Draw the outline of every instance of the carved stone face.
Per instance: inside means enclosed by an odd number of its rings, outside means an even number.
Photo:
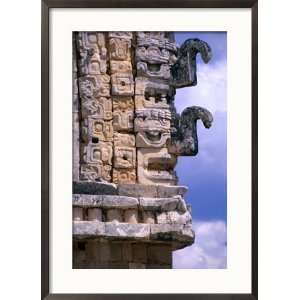
[[[104,180],[121,183],[164,184],[171,185],[176,184],[177,178],[174,170],[176,163],[176,157],[180,155],[194,155],[198,150],[196,128],[196,120],[201,118],[206,128],[210,127],[212,119],[204,109],[190,108],[185,110],[180,116],[176,112],[174,102],[175,88],[196,84],[196,53],[200,52],[205,62],[210,59],[210,48],[205,42],[193,39],[184,43],[180,49],[177,46],[172,33],[164,32],[113,32],[103,33],[91,32],[89,33],[79,33],[77,37],[77,49],[78,55],[76,67],[78,78],[78,94],[80,101],[80,125],[81,129],[80,140],[82,145],[80,159],[80,172],[82,180]]]

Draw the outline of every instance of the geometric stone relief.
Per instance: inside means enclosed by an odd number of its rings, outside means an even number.
[[[152,149],[146,148],[138,148],[137,153],[138,169],[137,167],[138,182],[142,184],[158,184],[177,185],[177,178],[176,173],[174,170],[177,160],[175,155],[169,154],[167,148]]]
[[[83,162],[90,163],[99,163],[112,165],[112,160],[113,154],[112,147],[112,143],[106,142],[101,142],[98,144],[94,144],[90,143],[86,145],[82,145],[82,155],[81,159]]]
[[[141,47],[142,46],[155,46],[161,48],[166,49],[175,53],[175,55],[177,51],[177,47],[175,43],[170,41],[162,35],[153,35],[153,33],[138,33],[137,36],[137,46]]]
[[[134,82],[132,74],[120,73],[119,74],[115,74],[111,75],[112,93],[112,95],[117,96],[133,96],[134,92]]]
[[[174,94],[173,90],[169,85],[162,82],[158,83],[158,82],[151,81],[145,77],[136,77],[135,82],[135,105],[136,109],[151,108],[158,108],[158,109],[162,108],[169,109],[170,107],[169,101],[173,98]]]
[[[183,247],[193,242],[192,229],[184,226],[191,224],[191,217],[185,205],[179,203],[179,196],[183,194],[182,187],[177,186],[177,178],[175,170],[178,155],[194,155],[197,150],[196,120],[201,119],[207,128],[213,119],[205,110],[193,108],[184,111],[181,115],[176,113],[174,101],[176,87],[194,83],[195,68],[195,56],[190,57],[194,48],[205,58],[209,57],[209,49],[205,44],[194,40],[187,43],[179,49],[176,44],[172,33],[164,32],[120,32],[84,32],[75,34],[77,59],[73,71],[78,79],[73,82],[75,86],[73,96],[78,105],[78,118],[73,119],[78,123],[78,146],[80,155],[78,161],[79,181],[85,188],[79,197],[98,195],[103,203],[105,197],[116,197],[111,194],[131,196],[137,194],[138,207],[121,210],[124,200],[114,207],[106,208],[83,208],[75,217],[74,236],[91,241],[91,237],[100,237],[99,242],[101,246],[110,245],[113,252],[120,252],[120,246],[113,243],[119,238],[127,240],[133,238],[135,244],[133,248],[134,256],[139,257],[137,249],[141,248],[141,265],[151,267],[152,257],[161,255],[160,249],[167,247],[168,267],[171,266],[172,242],[178,243],[181,238],[185,239]],[[91,264],[83,262],[83,266],[94,266],[93,261],[101,256],[93,245],[89,244],[85,253],[90,260]],[[140,248],[143,237],[149,245],[149,252],[144,246]],[[106,185],[110,187],[108,192],[99,186]],[[118,266],[108,261],[107,267]],[[128,264],[133,268],[138,264]],[[148,224],[137,224],[141,222]]]
[[[117,184],[121,184],[125,183],[128,184],[132,184],[136,183],[136,169],[113,169],[113,183]]]
[[[145,147],[149,148],[153,147],[156,148],[160,147],[164,147],[171,136],[170,132],[171,124],[170,122],[171,118],[171,113],[167,110],[136,110],[136,117],[134,121],[134,129],[137,133],[136,138],[136,143],[137,147]]]
[[[129,39],[129,40],[133,38],[133,36],[132,32],[121,31],[119,32],[109,32],[108,35],[109,38],[114,38]]]
[[[110,70],[111,74],[119,73],[123,73],[132,74],[132,65],[130,61],[115,61],[111,60],[110,63]]]
[[[169,52],[169,51],[165,49],[161,49],[157,47],[149,46],[151,47],[138,47],[136,50],[136,61],[146,61],[151,64],[164,64],[171,63],[176,61],[176,57]]]
[[[135,147],[135,135],[131,134],[124,133],[114,132],[114,139],[113,137],[114,142],[114,146],[120,146]]]
[[[80,177],[81,180],[100,181],[104,180],[110,182],[111,180],[111,173],[112,167],[109,165],[103,165],[98,163],[96,164],[81,164]]]
[[[170,66],[167,64],[152,64],[144,62],[138,62],[137,65],[137,75],[140,76],[145,76],[150,78],[165,79],[170,79],[171,74],[170,73]]]
[[[134,108],[134,102],[132,98],[130,97],[120,97],[118,98],[114,97],[112,98],[113,102],[113,126],[115,131],[131,131],[133,130]]]
[[[151,131],[143,132],[138,132],[136,136],[136,146],[140,148],[150,148],[154,147],[155,148],[159,148],[167,146],[167,142],[171,139],[171,134],[167,132]]]
[[[169,110],[159,109],[145,109],[143,110],[137,110],[136,112],[136,116],[134,122],[134,128],[136,132],[143,131],[151,131],[166,132],[170,132],[171,120],[171,114]]]
[[[98,119],[108,120],[112,120],[113,115],[112,114],[112,103],[111,99],[104,97],[100,97],[98,98],[94,98],[91,100],[84,100],[82,99],[81,105],[81,109],[82,117],[85,118],[91,115],[96,115]]]
[[[85,100],[88,100],[95,97],[95,98],[102,97],[109,97],[110,95],[110,76],[108,75],[90,75],[88,76],[84,76],[79,78],[79,89],[81,98]]]
[[[78,40],[78,48],[80,52],[88,51],[92,49],[94,50],[94,52],[104,51],[103,48],[105,48],[105,37],[104,33],[94,32],[79,32],[77,42]]]
[[[135,168],[136,164],[136,149],[133,147],[127,147],[121,146],[123,147],[115,146],[114,149],[114,168],[125,169],[131,169]]]
[[[109,41],[109,52],[110,60],[126,60],[130,61],[131,60],[130,53],[131,44],[130,40],[117,38],[110,38]]]
[[[80,61],[79,69],[80,71],[80,75],[96,75],[105,74],[107,70],[107,66],[106,59],[100,59],[100,54],[95,52],[96,53],[91,54],[89,53],[85,53]]]
[[[113,132],[112,121],[105,121],[93,116],[91,116],[83,120],[82,125],[82,135],[81,135],[83,142],[88,143],[90,142],[96,144],[100,141],[107,142],[109,142],[113,140]]]

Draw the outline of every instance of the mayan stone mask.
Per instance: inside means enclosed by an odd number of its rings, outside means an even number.
[[[178,156],[185,156],[196,155],[198,151],[197,129],[196,123],[199,118],[206,128],[210,127],[213,119],[209,111],[200,107],[187,107],[180,116],[176,111],[174,103],[176,89],[196,85],[197,81],[196,72],[196,55],[200,52],[203,62],[208,63],[211,57],[211,49],[207,43],[198,39],[188,39],[179,48],[175,43],[173,32],[79,32],[74,35],[77,77],[76,84],[77,91],[72,91],[78,117],[79,145],[78,161],[74,166],[75,179],[83,181],[94,181],[111,182],[116,184],[127,183],[176,185],[177,177],[174,170]]]

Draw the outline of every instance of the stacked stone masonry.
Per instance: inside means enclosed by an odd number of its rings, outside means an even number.
[[[191,245],[194,240],[190,208],[183,197],[188,188],[177,186],[178,179],[175,170],[178,155],[195,155],[198,151],[196,124],[199,118],[207,129],[211,126],[212,116],[206,109],[198,107],[188,107],[180,116],[176,111],[174,102],[176,89],[196,84],[196,54],[200,53],[204,62],[208,62],[211,55],[210,47],[204,42],[195,39],[187,40],[180,48],[175,42],[173,32],[122,32],[76,32],[73,36],[73,268],[172,268],[172,251]]]

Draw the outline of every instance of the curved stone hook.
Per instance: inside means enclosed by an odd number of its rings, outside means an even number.
[[[211,59],[212,55],[211,47],[204,41],[194,38],[196,39],[189,39],[184,42],[181,46],[178,51],[178,58],[175,64],[171,67],[171,71],[173,79],[173,86],[176,88],[180,88],[189,86],[193,86],[197,84],[197,77],[196,73],[197,69],[196,58],[197,53],[200,53],[204,63],[208,63]]]
[[[210,128],[212,124],[213,120],[213,115],[206,109],[201,107],[195,106],[191,106],[193,107],[188,107],[183,111],[181,115],[177,114],[176,113],[174,125],[176,130],[172,133],[171,142],[169,146],[169,153],[175,154],[179,156],[195,156],[198,152],[197,123],[197,120],[201,120],[205,128]]]

